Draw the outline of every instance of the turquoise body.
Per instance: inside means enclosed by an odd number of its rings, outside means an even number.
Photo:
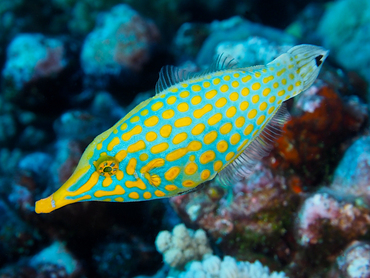
[[[204,182],[213,178],[237,159],[259,135],[278,110],[284,101],[296,95],[308,86],[307,74],[321,67],[321,63],[312,69],[307,66],[315,64],[315,57],[307,55],[308,62],[300,63],[306,59],[303,54],[286,53],[282,55],[267,65],[248,68],[237,68],[219,69],[186,79],[180,80],[175,69],[163,69],[159,89],[156,95],[140,104],[114,126],[96,138],[86,150],[74,174],[47,202],[53,201],[52,209],[78,201],[137,201],[172,196],[192,189]],[[59,206],[54,200],[59,199]],[[326,57],[324,52],[320,59]]]

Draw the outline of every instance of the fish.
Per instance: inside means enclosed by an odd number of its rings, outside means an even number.
[[[99,135],[88,145],[71,177],[55,192],[48,197],[35,202],[35,213],[48,213],[72,203],[88,201],[123,202],[151,200],[179,195],[196,190],[199,186],[216,177],[221,184],[230,186],[250,173],[257,162],[270,151],[274,138],[288,117],[284,102],[309,88],[317,77],[330,51],[318,46],[304,44],[295,46],[266,65],[247,67],[239,67],[220,55],[208,69],[200,73],[190,74],[173,66],[166,66],[161,69],[155,89],[156,94],[138,105],[109,129]]]

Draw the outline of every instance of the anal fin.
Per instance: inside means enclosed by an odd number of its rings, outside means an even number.
[[[247,146],[242,153],[238,156],[227,166],[219,173],[217,178],[221,185],[229,186],[248,177],[252,173],[255,166],[263,157],[267,156],[272,149],[274,140],[280,136],[282,132],[282,128],[285,123],[290,117],[285,105],[283,103],[259,135]]]

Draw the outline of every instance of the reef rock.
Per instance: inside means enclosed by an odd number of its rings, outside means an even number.
[[[45,77],[49,77],[61,71],[66,66],[67,62],[65,55],[65,48],[62,41],[52,38],[48,38],[41,34],[18,34],[9,45],[7,49],[7,60],[4,68],[2,72],[2,76],[7,84],[12,84],[15,90],[21,90],[26,83]]]
[[[306,185],[313,185],[319,182],[332,171],[333,166],[333,162],[339,159],[341,153],[338,150],[343,142],[360,129],[367,118],[366,110],[359,113],[358,105],[345,101],[329,86],[319,81],[291,102],[292,118],[284,125],[282,136],[277,139],[275,147],[268,158],[268,160],[272,168],[282,170],[286,172],[292,172],[292,170],[300,176],[305,179]]]
[[[294,194],[286,184],[285,178],[275,174],[270,169],[265,167],[263,164],[259,164],[249,178],[242,180],[226,190],[219,186],[216,180],[206,187],[193,193],[171,198],[171,202],[177,212],[184,221],[192,224],[196,224],[209,233],[213,239],[217,241],[222,251],[226,254],[235,256],[239,259],[243,259],[252,252],[259,253],[264,253],[265,247],[269,246],[272,250],[279,242],[279,238],[283,237],[290,222],[290,212],[296,208],[296,202]]]
[[[355,241],[349,245],[344,251],[342,255],[337,258],[337,263],[342,276],[349,278],[366,278],[370,277],[370,245],[364,242]]]
[[[330,187],[332,189],[342,196],[346,196],[350,195],[363,198],[363,200],[370,206],[370,136],[364,136],[356,140],[346,151],[334,173],[333,181]]]
[[[348,70],[355,70],[361,73],[363,77],[370,81],[370,38],[368,34],[368,31],[370,27],[370,2],[367,0],[343,0],[334,2],[327,10],[321,20],[319,25],[318,32],[322,39],[325,46],[332,51],[332,55],[336,57],[337,61]]]
[[[298,242],[303,246],[325,245],[325,249],[334,252],[342,246],[352,240],[367,233],[370,228],[370,211],[364,208],[345,200],[338,200],[326,193],[317,193],[306,199],[299,213],[297,225],[298,237]]]
[[[159,39],[159,32],[156,26],[150,21],[145,19],[129,6],[124,4],[113,7],[109,12],[103,13],[99,16],[96,27],[86,38],[83,45],[81,56],[81,65],[85,74],[101,77],[105,75],[119,75],[122,70],[136,71],[140,71],[145,63],[150,57],[151,51],[151,47]]]

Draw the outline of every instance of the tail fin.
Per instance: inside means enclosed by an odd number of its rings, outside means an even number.
[[[297,71],[303,79],[303,91],[309,88],[315,80],[318,75],[322,65],[324,61],[327,57],[329,53],[329,51],[321,47],[310,45],[302,44],[304,45],[299,45],[292,48],[287,51],[292,57],[296,63]]]

